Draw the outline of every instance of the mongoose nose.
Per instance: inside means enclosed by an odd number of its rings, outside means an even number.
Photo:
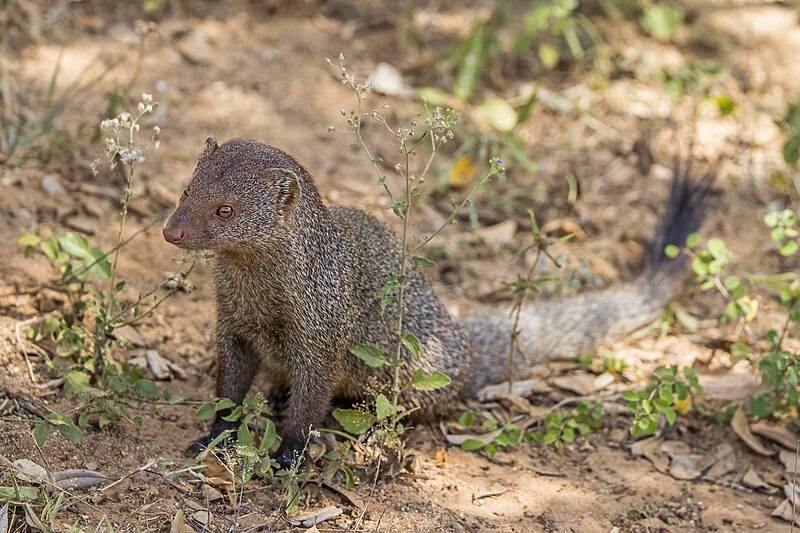
[[[163,230],[163,235],[165,240],[173,244],[179,244],[185,237],[184,229],[172,227],[165,227]]]

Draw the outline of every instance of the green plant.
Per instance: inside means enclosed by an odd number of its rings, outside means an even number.
[[[470,204],[478,190],[503,171],[502,162],[497,158],[490,160],[490,169],[480,176],[464,199],[458,203],[454,202],[452,211],[444,223],[428,235],[411,237],[411,224],[415,202],[423,193],[422,187],[440,147],[453,138],[452,130],[459,116],[452,110],[439,108],[430,109],[424,100],[424,124],[420,125],[415,118],[409,126],[396,128],[388,123],[386,113],[387,105],[366,115],[362,109],[369,91],[368,85],[360,84],[345,67],[344,57],[340,55],[337,69],[344,83],[354,92],[357,102],[357,109],[342,113],[357,142],[352,146],[363,151],[374,169],[377,179],[390,201],[390,209],[402,220],[400,269],[391,272],[380,294],[383,309],[393,305],[397,310],[396,343],[393,353],[387,354],[376,346],[360,345],[351,347],[350,352],[366,364],[375,368],[387,366],[393,371],[392,391],[378,394],[368,410],[352,409],[335,409],[333,415],[349,433],[363,434],[375,426],[382,445],[395,449],[399,448],[405,429],[402,421],[413,411],[400,403],[402,393],[407,390],[433,391],[450,385],[451,379],[441,372],[426,373],[419,368],[408,383],[402,382],[400,369],[406,365],[407,356],[417,361],[421,356],[420,340],[405,327],[407,268],[412,261],[423,267],[435,266],[433,262],[419,255],[424,247],[455,220],[460,211]],[[379,167],[382,160],[373,155],[363,136],[362,126],[365,118],[370,118],[389,132],[399,143],[400,161],[394,167],[400,179],[399,189],[395,189]],[[427,148],[428,155],[416,173],[412,167],[412,158]]]
[[[679,374],[677,365],[661,366],[655,369],[646,387],[641,391],[628,390],[623,392],[622,397],[627,403],[628,408],[634,411],[634,418],[630,430],[632,436],[651,435],[655,433],[659,426],[659,418],[661,414],[669,425],[673,425],[677,419],[678,411],[683,411],[690,394],[701,394],[702,390],[695,372],[689,368],[683,368],[683,379]]]
[[[790,104],[783,118],[778,121],[778,125],[783,129],[788,138],[782,148],[782,154],[785,162],[792,167],[795,167],[800,159],[800,98],[795,103]]]
[[[518,275],[516,281],[505,283],[512,289],[513,299],[511,310],[513,318],[512,328],[509,333],[510,337],[507,365],[507,374],[509,381],[509,392],[513,389],[514,369],[514,360],[517,355],[523,355],[519,347],[518,339],[521,332],[520,327],[520,319],[523,306],[529,290],[539,291],[541,282],[553,278],[549,276],[534,276],[543,256],[548,258],[556,268],[561,268],[561,263],[547,250],[552,245],[567,241],[575,236],[571,233],[557,239],[549,239],[542,234],[533,211],[529,209],[530,233],[533,243],[520,251],[518,255],[522,256],[533,249],[536,257],[525,276]]]
[[[603,421],[604,407],[602,401],[582,399],[571,409],[557,409],[548,414],[543,421],[543,431],[533,431],[531,436],[534,441],[547,445],[551,444],[557,448],[561,448],[566,443],[574,442],[577,437],[586,435],[595,429],[602,427]]]
[[[73,232],[55,233],[46,228],[37,233],[27,232],[20,236],[18,242],[28,256],[34,250],[40,251],[60,273],[52,287],[65,294],[68,304],[43,320],[28,333],[33,340],[54,342],[56,354],[70,366],[64,375],[64,390],[68,397],[78,397],[78,426],[84,426],[96,415],[100,425],[124,419],[139,425],[141,417],[129,415],[129,408],[144,402],[179,403],[182,398],[158,389],[153,381],[144,378],[136,366],[115,361],[111,353],[112,348],[121,344],[121,338],[116,332],[122,327],[132,325],[149,316],[167,298],[179,291],[188,289],[185,279],[193,267],[194,261],[182,265],[179,271],[133,299],[122,297],[127,282],[116,277],[120,249],[139,233],[124,239],[123,235],[137,165],[144,160],[145,145],[137,141],[141,118],[153,112],[157,104],[149,94],[144,94],[135,114],[124,112],[112,119],[104,120],[100,127],[106,132],[105,149],[111,166],[122,165],[126,179],[115,246],[107,253],[93,246],[84,235]],[[37,441],[43,442],[49,434],[50,427],[55,426],[67,439],[81,441],[82,434],[68,416],[56,413],[36,423]],[[158,146],[160,129],[156,126],[153,132],[153,143]]]

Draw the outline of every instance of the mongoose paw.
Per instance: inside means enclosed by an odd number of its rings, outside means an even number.
[[[211,442],[226,430],[232,431],[225,440],[228,441],[233,441],[236,437],[235,429],[237,425],[235,422],[226,421],[222,418],[218,417],[213,426],[211,431],[208,435],[201,437],[190,444],[187,450],[188,454],[195,456],[207,449]]]
[[[186,451],[188,455],[195,456],[206,450],[209,445],[213,439],[210,435],[206,435],[194,441],[187,447]]]
[[[301,452],[288,446],[281,446],[275,458],[282,470],[287,470],[298,467],[302,464],[303,459],[300,455]]]

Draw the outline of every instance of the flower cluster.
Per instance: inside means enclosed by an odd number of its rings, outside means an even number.
[[[139,132],[141,127],[140,120],[146,115],[153,113],[158,104],[154,99],[152,94],[142,93],[142,100],[138,103],[136,116],[128,112],[123,112],[113,118],[103,120],[100,125],[100,129],[105,135],[103,147],[112,169],[119,160],[128,165],[134,165],[145,161],[143,153],[146,144],[137,144],[135,140],[135,134]],[[159,126],[153,126],[153,142],[156,149],[160,146],[160,130]],[[99,160],[94,162],[92,166],[95,173],[100,162]]]

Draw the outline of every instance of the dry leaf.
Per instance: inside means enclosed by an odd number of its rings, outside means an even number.
[[[4,506],[0,510],[0,533],[7,533],[9,530],[9,504],[7,501]]]
[[[773,488],[764,481],[756,471],[751,468],[745,474],[742,479],[743,485],[749,488],[756,489],[768,489]]]
[[[501,434],[503,430],[501,429],[489,433],[481,434],[445,434],[446,439],[450,444],[459,445],[468,440],[474,439],[479,441],[485,445],[491,443],[495,438]]]
[[[691,480],[699,478],[702,474],[703,469],[703,463],[708,460],[707,456],[700,454],[690,454],[686,455],[675,455],[671,457],[669,472],[673,478],[683,480]]]
[[[557,236],[561,236],[570,234],[574,234],[574,239],[579,241],[585,239],[586,235],[578,223],[571,219],[565,218],[559,218],[546,222],[541,229],[542,233],[547,235],[555,233]]]
[[[194,529],[186,523],[185,517],[183,511],[179,509],[176,513],[171,523],[170,533],[194,533]]]
[[[795,451],[781,450],[779,453],[779,458],[785,469],[789,473],[793,473],[797,470],[800,470],[800,458]]]
[[[527,379],[529,380],[515,381],[514,380],[510,395],[526,398],[533,394],[546,394],[553,390],[551,386],[539,379]],[[482,402],[496,400],[509,395],[509,382],[504,382],[498,384],[490,385],[483,387],[478,393],[477,397]]]
[[[753,433],[764,437],[777,443],[790,450],[794,450],[800,443],[799,437],[783,425],[773,425],[760,421],[749,426]]]
[[[731,427],[735,434],[741,438],[753,451],[765,456],[773,456],[777,453],[773,450],[766,448],[751,432],[747,422],[747,416],[743,408],[739,407],[736,411],[731,421]]]
[[[707,476],[717,479],[730,472],[736,469],[738,465],[733,447],[729,442],[723,442],[716,448],[714,456],[716,461],[708,471]]]
[[[194,512],[190,517],[197,522],[205,527],[209,526],[211,519],[211,513],[207,510],[201,510]]]
[[[374,91],[383,95],[404,97],[414,94],[413,90],[405,81],[402,72],[394,66],[387,63],[379,63],[376,67],[375,72],[371,75],[370,79]]]
[[[494,484],[491,488],[483,490],[478,490],[474,492],[472,497],[473,501],[478,500],[489,497],[498,496],[506,493],[509,489],[499,484]]]
[[[518,227],[516,221],[512,219],[508,219],[504,221],[490,226],[481,227],[475,230],[474,234],[484,242],[492,246],[499,246],[512,241],[516,233]]]
[[[800,517],[795,517],[792,503],[788,499],[784,499],[770,514],[771,516],[781,518],[789,522],[795,521],[793,522],[800,527]]]
[[[302,525],[306,527],[309,527],[319,523],[336,517],[342,514],[343,510],[335,506],[329,506],[315,511],[311,511],[299,514],[289,520],[290,523],[295,526]]]
[[[208,502],[212,502],[223,499],[222,493],[213,487],[207,484],[204,484],[201,489],[201,492],[203,496]]]
[[[473,159],[469,156],[465,155],[458,158],[451,168],[447,178],[448,185],[454,188],[461,189],[468,187],[474,182],[478,171]]]
[[[48,477],[46,469],[34,462],[27,459],[18,459],[13,462],[13,464],[17,469],[16,476],[17,478],[30,483],[43,483]]]
[[[570,391],[582,396],[586,396],[603,389],[607,387],[615,381],[615,377],[609,373],[604,373],[597,376],[593,374],[585,372],[576,372],[572,374],[554,377],[550,380],[552,384],[559,388]]]
[[[704,398],[708,398],[733,401],[743,400],[752,396],[758,385],[758,383],[753,375],[730,372],[729,373],[718,375],[706,375],[702,374],[698,376],[698,380],[703,389],[703,394]]]
[[[161,380],[168,380],[171,376],[169,366],[164,358],[161,357],[157,350],[150,349],[145,351],[145,356],[149,367],[156,379]]]
[[[365,504],[362,498],[353,491],[340,486],[338,486],[327,481],[323,481],[322,485],[342,495],[351,503],[356,507],[360,509],[364,508]]]

